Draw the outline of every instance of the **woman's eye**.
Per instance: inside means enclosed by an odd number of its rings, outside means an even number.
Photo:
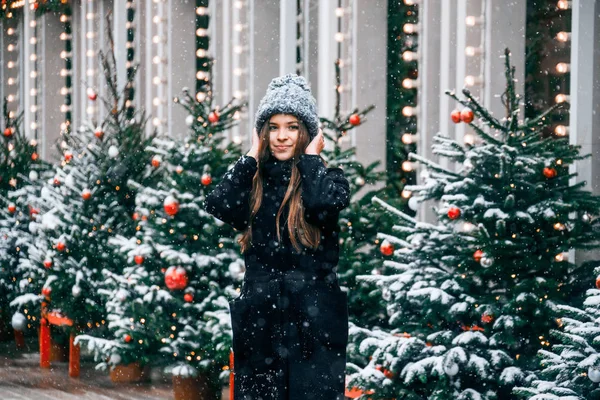
[[[275,130],[278,128],[274,126],[270,126],[269,129],[271,130]]]
[[[290,126],[290,129],[294,129],[292,130],[298,129],[298,126]]]

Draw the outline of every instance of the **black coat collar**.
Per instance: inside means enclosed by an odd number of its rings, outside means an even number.
[[[263,163],[263,170],[264,176],[266,180],[275,183],[279,183],[286,184],[290,181],[293,164],[293,159],[282,161],[276,158],[271,154],[269,154],[269,158]]]

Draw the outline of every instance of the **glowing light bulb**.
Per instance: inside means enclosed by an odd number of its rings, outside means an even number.
[[[561,42],[566,42],[570,40],[571,38],[571,33],[569,32],[562,31],[557,34],[556,39]]]
[[[566,73],[570,71],[570,65],[569,63],[561,62],[556,65],[556,71],[559,73]]]
[[[557,3],[557,8],[561,10],[568,10],[571,6],[571,1],[565,0],[559,0]]]
[[[403,51],[402,57],[405,62],[409,62],[414,61],[418,59],[418,53],[410,51],[405,51],[404,53]]]
[[[414,34],[418,33],[419,29],[418,28],[418,24],[417,24],[408,23],[403,25],[403,32],[407,34]]]
[[[475,27],[473,26],[481,25],[483,22],[483,17],[481,16],[467,16],[465,20],[465,24],[470,27]]]
[[[467,46],[465,49],[465,55],[471,57],[482,54],[483,50],[481,47]]]

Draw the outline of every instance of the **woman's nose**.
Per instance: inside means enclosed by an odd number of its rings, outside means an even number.
[[[277,138],[280,139],[286,139],[287,137],[287,131],[286,133],[285,129],[280,129],[279,131],[278,129]]]

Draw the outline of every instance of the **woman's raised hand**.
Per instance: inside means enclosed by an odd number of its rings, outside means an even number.
[[[309,144],[306,148],[305,150],[305,154],[310,154],[319,155],[325,146],[324,137],[323,132],[322,134],[322,129],[319,128],[318,133]]]
[[[253,158],[258,159],[259,137],[256,128],[253,129],[252,142],[252,146],[248,153],[247,154],[248,156],[252,156]]]

